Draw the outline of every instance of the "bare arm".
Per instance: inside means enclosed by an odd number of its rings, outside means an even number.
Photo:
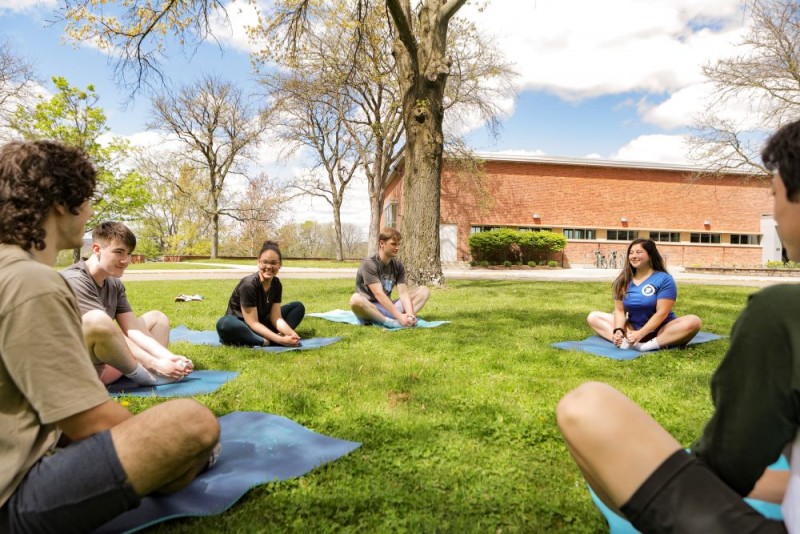
[[[415,316],[413,304],[410,297],[407,284],[403,283],[397,285],[400,301],[403,307],[406,316],[410,318],[414,322],[411,324],[416,324],[417,320],[416,316]]]
[[[623,301],[615,299],[614,302],[614,314],[613,329],[622,328],[623,332],[617,331],[612,332],[613,342],[619,347],[625,337],[624,331],[627,323],[627,319]]]
[[[747,497],[751,498],[779,504],[783,501],[784,495],[787,487],[791,472],[788,470],[779,471],[775,470],[766,470],[762,476],[756,483],[753,489]]]
[[[638,342],[648,334],[655,331],[663,322],[667,317],[675,304],[675,300],[667,299],[658,299],[657,302],[656,311],[647,322],[640,330],[629,332],[627,336],[628,341],[632,344]]]
[[[246,324],[256,333],[273,344],[286,345],[295,346],[299,340],[294,341],[286,336],[275,333],[259,321],[258,312],[257,307],[248,307],[242,306],[242,314]],[[270,312],[270,318],[273,319],[274,308],[278,307],[278,314],[280,314],[279,306],[274,305]],[[284,324],[286,322],[281,319]],[[276,323],[276,328],[279,326]]]
[[[285,321],[282,316],[280,303],[274,303],[270,311],[270,318],[272,323],[280,333],[284,334],[284,336],[279,336],[281,344],[286,344],[288,340],[291,346],[295,346],[300,342],[300,337]]]
[[[89,437],[97,433],[111,428],[132,417],[132,415],[126,408],[110,399],[99,405],[56,422],[56,426],[63,431],[70,440],[75,441]]]
[[[384,292],[380,282],[376,282],[368,285],[367,286],[375,297],[379,304],[392,314],[393,317],[403,326],[413,326],[415,319],[406,313],[402,313],[397,310],[389,297]],[[410,303],[406,288],[406,300]],[[407,309],[404,302],[404,309]],[[398,283],[398,290],[400,286]],[[402,301],[402,294],[401,296],[401,303]]]

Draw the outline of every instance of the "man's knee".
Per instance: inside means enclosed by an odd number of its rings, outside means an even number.
[[[145,313],[141,316],[148,328],[152,330],[156,325],[163,325],[168,328],[170,323],[167,315],[159,310],[152,310]]]
[[[114,320],[101,310],[91,310],[82,315],[82,327],[85,339],[94,339],[107,336],[116,335],[119,331]]]
[[[350,305],[351,309],[359,308],[363,308],[366,300],[363,296],[358,293],[354,293],[351,297],[350,301]]]
[[[203,451],[211,448],[219,441],[220,429],[218,420],[210,410],[200,403],[191,399],[176,399],[163,404],[168,408],[171,417],[168,423],[178,430],[179,434],[178,439],[180,447],[185,452],[198,454]]]
[[[416,289],[418,297],[421,301],[426,302],[430,296],[430,291],[428,287],[426,286],[420,286],[416,288]]]
[[[598,382],[586,382],[564,396],[559,402],[556,409],[556,416],[558,425],[565,437],[569,438],[572,432],[587,423],[595,420],[598,415],[598,410],[602,411],[602,407],[614,389],[606,384]]]

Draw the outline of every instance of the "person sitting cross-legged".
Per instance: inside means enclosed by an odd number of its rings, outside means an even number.
[[[215,414],[192,399],[170,400],[134,415],[111,398],[95,372],[86,348],[76,296],[54,268],[58,252],[82,246],[85,223],[93,213],[91,203],[97,175],[87,156],[78,149],[51,141],[11,142],[0,149],[0,353],[0,533],[62,533],[91,532],[122,513],[139,506],[142,498],[152,493],[168,493],[182,489],[210,464],[221,433]]]
[[[120,279],[128,266],[136,243],[135,235],[121,222],[105,221],[96,226],[92,233],[92,253],[88,259],[71,265],[61,273],[76,294],[81,311],[84,336],[99,377],[103,383],[110,384],[124,375],[140,385],[157,385],[181,380],[193,370],[193,362],[184,356],[174,354],[168,349],[170,328],[169,318],[158,310],[149,311],[137,317],[128,301],[125,288]]]
[[[355,315],[366,324],[377,323],[391,328],[416,326],[417,322],[416,314],[424,307],[430,295],[428,288],[423,286],[412,288],[407,287],[405,267],[397,257],[402,236],[395,228],[385,227],[379,235],[379,250],[377,254],[363,261],[357,272],[356,281],[356,293],[350,298],[350,307]],[[400,297],[392,302],[391,295],[396,285]]]

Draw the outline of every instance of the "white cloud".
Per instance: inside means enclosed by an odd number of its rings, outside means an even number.
[[[628,142],[609,158],[613,160],[683,164],[692,164],[693,162],[689,160],[685,135],[671,135],[655,134],[653,135],[642,135]]]
[[[57,0],[0,0],[0,10],[21,11],[32,10],[42,8],[54,8],[57,4]]]
[[[252,42],[248,33],[249,28],[257,25],[259,21],[259,14],[265,7],[262,2],[253,3],[240,1],[236,2],[229,2],[225,7],[227,14],[227,20],[223,14],[219,13],[213,18],[211,27],[214,34],[223,44],[240,51],[248,53],[258,51],[261,47]]]
[[[468,5],[461,11],[485,31],[497,36],[500,45],[521,75],[518,83],[521,90],[547,90],[567,99],[587,98],[605,94],[641,90],[657,93],[673,91],[702,81],[701,65],[730,52],[733,43],[741,35],[743,18],[740,0],[720,0],[705,2],[685,0],[613,0],[606,2],[582,2],[558,0],[505,0],[490,3],[483,13],[478,13]]]

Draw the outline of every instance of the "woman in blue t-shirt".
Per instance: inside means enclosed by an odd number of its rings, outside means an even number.
[[[695,315],[677,317],[672,310],[677,297],[677,289],[673,278],[665,269],[664,262],[653,241],[649,239],[636,239],[628,246],[627,261],[622,271],[613,284],[614,314],[597,311],[591,312],[587,318],[588,323],[597,334],[621,348],[633,348],[640,351],[656,350],[665,346],[687,344],[701,329],[701,320]]]

